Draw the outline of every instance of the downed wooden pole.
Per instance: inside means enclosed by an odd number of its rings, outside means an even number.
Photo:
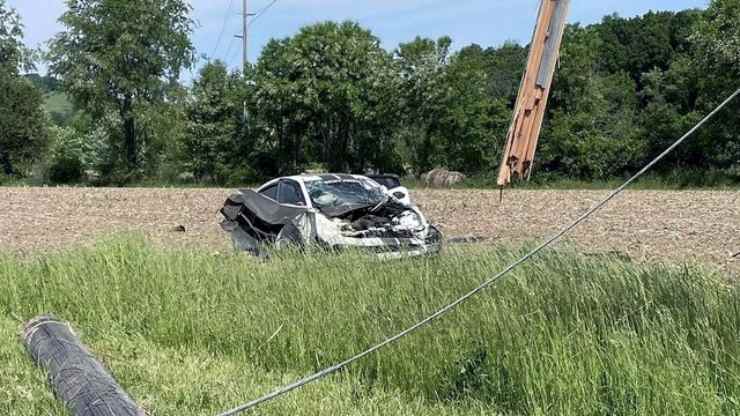
[[[528,178],[531,173],[554,74],[564,33],[570,0],[541,0],[537,21],[530,48],[529,56],[523,76],[514,110],[512,123],[508,132],[497,182],[500,187],[508,186],[514,178]]]
[[[47,371],[50,383],[58,399],[62,400],[73,416],[146,416],[144,412],[118,384],[112,376],[83,344],[67,324],[51,316],[41,316],[30,321],[25,325],[22,340],[28,352],[37,365]]]

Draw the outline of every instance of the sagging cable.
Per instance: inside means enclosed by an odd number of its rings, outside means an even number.
[[[217,416],[233,416],[251,410],[262,404],[266,403],[307,385],[320,380],[348,366],[357,361],[382,349],[414,333],[430,324],[439,318],[449,313],[468,300],[489,287],[499,282],[511,272],[530,259],[559,240],[602,208],[620,194],[635,181],[641,177],[677,148],[739,95],[740,89],[738,89],[683,136],[634,175],[618,188],[570,224],[497,274],[473,290],[428,317],[405,330],[366,350],[348,359],[309,376],[275,390],[259,398],[220,414]]]

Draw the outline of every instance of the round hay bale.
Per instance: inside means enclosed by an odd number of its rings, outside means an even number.
[[[428,188],[433,186],[434,178],[435,178],[444,170],[442,169],[437,168],[423,175],[422,174],[422,179],[425,184]]]
[[[440,170],[433,176],[431,181],[434,188],[442,188],[446,187],[447,180],[448,174],[449,176],[449,171],[445,170]]]
[[[466,179],[465,175],[459,172],[449,171],[445,169],[437,168],[422,176],[424,182],[426,186],[436,188],[448,188],[460,183]]]
[[[465,181],[466,177],[465,175],[459,172],[451,171],[453,172],[448,172],[445,183],[446,187],[451,187],[455,185],[459,184]]]

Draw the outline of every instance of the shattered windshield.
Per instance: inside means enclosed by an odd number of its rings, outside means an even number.
[[[386,200],[387,196],[381,187],[368,181],[354,180],[318,180],[306,182],[306,187],[312,202],[314,206],[320,209],[326,208],[351,207],[355,208],[360,206],[364,207],[377,205]]]

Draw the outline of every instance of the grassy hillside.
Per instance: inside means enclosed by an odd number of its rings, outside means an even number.
[[[46,111],[51,117],[53,122],[58,125],[65,125],[74,113],[75,110],[69,96],[64,93],[59,81],[48,75],[42,76],[38,74],[32,73],[24,76],[44,94],[44,102],[43,106]]]
[[[45,96],[44,108],[51,116],[55,123],[60,124],[65,124],[74,113],[74,107],[66,94],[62,92],[48,92]]]
[[[104,360],[131,394],[155,415],[209,415],[251,399],[297,377],[336,362],[403,328],[473,287],[520,253],[499,249],[472,248],[449,250],[442,257],[384,263],[358,255],[290,256],[263,263],[240,255],[224,255],[154,248],[135,239],[110,241],[95,248],[35,259],[0,258],[0,360],[6,364],[0,368],[0,413],[24,416],[64,414],[45,385],[45,376],[33,367],[15,337],[22,320],[49,311],[74,322],[85,342]],[[737,414],[740,410],[740,292],[704,270],[689,267],[639,266],[609,257],[583,258],[567,252],[547,255],[514,274],[513,278],[422,332],[334,377],[261,408],[261,415],[343,415],[640,414]]]

